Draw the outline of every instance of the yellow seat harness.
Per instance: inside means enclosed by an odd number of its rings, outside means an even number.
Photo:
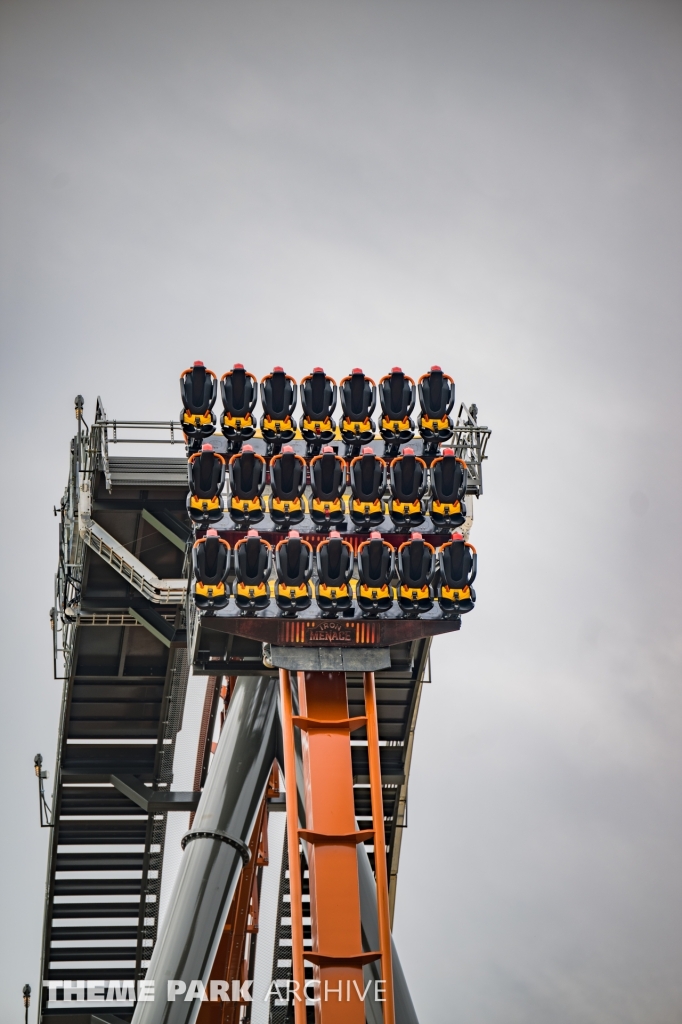
[[[195,595],[211,599],[225,595],[225,583],[221,582],[216,584],[204,584],[196,581],[194,589]]]
[[[298,511],[302,509],[302,499],[299,497],[289,500],[284,500],[272,495],[270,499],[271,508],[282,513],[287,514],[293,511]]]
[[[343,597],[348,597],[350,592],[349,584],[345,583],[338,586],[327,585],[323,583],[318,583],[318,596],[331,600],[337,600]]]
[[[223,417],[223,426],[229,428],[240,430],[245,427],[249,427],[253,425],[253,418],[250,413],[243,416],[234,416],[230,413],[226,413]]]
[[[190,508],[196,509],[200,511],[205,512],[216,510],[220,508],[220,499],[218,495],[212,498],[202,498],[192,494],[190,497]]]
[[[299,598],[308,596],[309,594],[308,584],[304,582],[299,585],[288,585],[282,582],[278,582],[277,587],[279,595],[292,600]]]
[[[385,584],[379,588],[361,583],[358,588],[360,596],[374,601],[388,597],[390,597],[390,590],[388,584]]]
[[[400,589],[400,593],[402,597],[413,601],[425,599],[429,599],[430,595],[429,586],[427,585],[420,588],[411,588],[405,585],[401,585]]]
[[[281,433],[286,430],[288,431],[294,429],[291,417],[287,416],[282,419],[272,419],[268,414],[263,419],[262,430],[278,433]]]
[[[235,509],[242,512],[247,512],[254,511],[262,507],[261,497],[257,496],[253,498],[240,498],[232,494],[231,499],[231,508]]]
[[[365,514],[365,515],[382,512],[382,507],[381,500],[378,498],[371,502],[366,502],[356,498],[353,498],[352,505],[353,510]]]
[[[183,424],[191,425],[197,427],[210,424],[213,422],[211,410],[206,410],[206,412],[199,414],[192,413],[190,410],[185,409],[183,415]]]
[[[452,515],[461,512],[461,502],[459,501],[455,502],[454,504],[441,502],[434,499],[432,506],[432,512],[444,515]]]
[[[445,430],[451,428],[451,421],[447,415],[439,419],[431,418],[422,413],[420,426],[432,430]]]
[[[261,597],[266,595],[268,591],[267,585],[265,581],[255,586],[241,582],[237,582],[237,595],[251,599]]]
[[[391,419],[387,416],[383,416],[381,423],[381,429],[389,430],[396,433],[402,431],[408,431],[412,429],[409,417],[406,416],[403,420],[395,420]]]

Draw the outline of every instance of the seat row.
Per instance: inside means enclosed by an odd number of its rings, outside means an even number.
[[[262,409],[260,424],[262,435],[272,452],[294,439],[297,425],[293,416],[299,393],[303,412],[298,425],[310,455],[318,453],[323,445],[336,439],[336,423],[333,417],[339,395],[343,414],[338,423],[341,439],[347,444],[347,455],[375,437],[376,425],[372,418],[379,398],[381,409],[378,425],[388,453],[397,453],[401,444],[410,442],[417,427],[426,446],[434,451],[452,437],[454,427],[450,416],[455,400],[454,379],[435,365],[416,382],[396,366],[377,384],[359,368],[355,368],[338,384],[318,366],[298,384],[280,365],[259,381],[238,362],[219,381],[223,407],[219,426],[232,452],[255,435],[257,425],[254,412],[260,390]],[[189,449],[194,451],[216,430],[216,417],[213,411],[217,396],[218,382],[216,374],[197,361],[179,377],[182,402],[181,421]],[[416,427],[412,415],[418,395],[420,404]]]
[[[475,548],[456,532],[438,551],[416,531],[396,550],[376,531],[359,546],[356,559],[351,544],[335,530],[314,551],[311,544],[293,530],[273,548],[256,530],[251,530],[232,547],[212,529],[193,546],[193,592],[197,607],[203,611],[218,610],[227,606],[230,598],[230,579],[235,602],[242,615],[253,615],[269,606],[271,599],[269,581],[274,563],[275,572],[274,597],[279,609],[284,616],[294,616],[311,606],[313,594],[323,617],[354,616],[353,597],[363,617],[374,617],[391,609],[395,598],[405,617],[413,617],[430,611],[436,599],[444,616],[453,619],[473,609],[476,598],[473,588],[477,567]],[[355,588],[352,583],[355,567],[358,573]],[[316,567],[316,580],[311,581]]]
[[[269,468],[271,493],[268,499],[268,511],[276,529],[286,529],[301,522],[305,516],[304,493],[309,479],[311,496],[307,503],[310,515],[318,529],[327,530],[345,523],[344,492],[350,487],[349,516],[357,529],[374,529],[384,522],[384,494],[390,492],[387,503],[389,515],[396,529],[411,529],[423,523],[427,512],[438,530],[451,530],[463,524],[466,517],[467,464],[447,448],[429,466],[408,447],[388,463],[368,446],[357,456],[347,461],[329,445],[311,459],[309,469],[304,457],[285,444],[280,453],[271,457]],[[225,506],[222,494],[227,474],[229,478],[228,514],[239,528],[248,528],[263,519],[266,507],[263,495],[267,480],[267,462],[247,444],[227,460],[207,443],[188,460],[187,514],[198,526],[218,522],[224,514]]]

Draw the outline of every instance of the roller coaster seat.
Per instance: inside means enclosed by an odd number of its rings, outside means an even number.
[[[212,411],[217,395],[217,379],[213,371],[207,369],[201,361],[197,361],[180,375],[180,388],[183,407],[180,416],[183,431],[189,442],[214,434],[216,419]]]
[[[187,498],[187,513],[194,523],[211,522],[218,522],[223,516],[224,507],[221,493],[223,489],[225,478],[225,459],[214,451],[211,443],[204,443],[200,452],[190,456],[188,463],[189,492]]]
[[[358,605],[364,617],[375,617],[378,613],[389,611],[393,603],[391,584],[394,575],[395,559],[394,551],[391,545],[383,540],[380,533],[372,532],[369,539],[361,544],[358,549],[358,566],[359,580],[356,593]]]
[[[235,544],[234,554],[236,578],[233,590],[236,603],[243,614],[253,614],[268,607],[270,600],[268,582],[272,567],[272,552],[269,544],[261,538],[256,530],[249,530],[246,537]]]
[[[289,525],[301,522],[304,518],[303,493],[306,483],[306,461],[302,456],[295,454],[292,447],[285,445],[280,454],[273,456],[270,463],[270,480],[272,491],[269,501],[269,511],[271,519],[277,528],[288,528]]]
[[[321,367],[315,367],[310,375],[304,377],[299,386],[303,414],[299,424],[302,435],[309,447],[310,452],[319,452],[321,445],[332,441],[335,436],[335,424],[332,417],[336,404],[338,391],[336,383],[331,377],[327,376]]]
[[[463,524],[467,515],[465,498],[468,475],[466,461],[456,457],[453,448],[445,448],[442,455],[434,459],[430,468],[431,492],[429,504],[429,511],[433,524],[438,530],[455,528]]]
[[[236,363],[231,371],[226,372],[221,379],[221,393],[223,405],[223,411],[220,422],[223,434],[230,441],[240,443],[253,437],[257,425],[253,414],[258,395],[258,382],[255,376],[245,370],[242,364]]]
[[[311,459],[310,470],[312,499],[310,503],[310,515],[317,527],[322,529],[345,522],[343,496],[346,486],[346,464],[343,458],[335,453],[331,446],[325,446],[320,454]]]
[[[342,540],[338,531],[331,530],[329,538],[319,543],[316,554],[318,579],[316,596],[318,605],[324,617],[336,618],[339,611],[347,617],[352,616],[352,593],[349,581],[353,572],[354,558],[352,546],[348,541]]]
[[[263,414],[260,421],[263,437],[270,444],[279,444],[293,440],[295,433],[295,424],[291,415],[296,405],[298,387],[296,381],[286,374],[281,366],[275,366],[272,373],[263,378],[260,385]]]
[[[453,533],[451,540],[441,547],[438,558],[438,600],[444,616],[448,618],[456,618],[472,610],[475,604],[476,596],[473,586],[477,571],[477,556],[475,548],[465,540],[460,533]]]
[[[410,441],[414,435],[415,425],[411,417],[416,399],[416,384],[409,376],[405,375],[400,367],[394,367],[391,372],[380,380],[378,388],[382,411],[379,427],[381,435],[386,442],[394,446]]]
[[[226,581],[231,567],[231,550],[228,542],[220,538],[216,530],[210,528],[204,537],[195,542],[192,551],[192,558],[194,582],[193,592],[196,606],[203,611],[217,610],[226,606],[229,600],[229,592]]]
[[[441,366],[433,365],[430,371],[419,379],[418,387],[421,410],[418,420],[419,431],[424,441],[432,447],[447,442],[452,436],[454,427],[450,415],[455,399],[455,384],[453,378],[443,373]]]
[[[389,514],[396,528],[418,526],[424,521],[424,504],[422,499],[428,484],[428,472],[426,463],[420,458],[416,457],[412,448],[406,447],[401,455],[392,460],[390,464],[390,483],[392,495],[389,506]]]
[[[349,375],[342,380],[340,386],[340,394],[343,413],[340,429],[343,440],[350,445],[357,445],[374,439],[375,425],[371,418],[376,405],[376,385],[372,379],[365,376],[361,368],[354,368]]]
[[[300,538],[298,531],[291,531],[288,536],[277,544],[275,551],[275,561],[277,576],[277,582],[275,586],[275,594],[277,605],[285,615],[290,616],[309,607],[312,600],[312,593],[309,581],[313,568],[313,550],[311,544]]]
[[[433,592],[431,584],[435,573],[436,563],[434,546],[424,541],[420,533],[412,532],[409,540],[399,547],[397,557],[397,567],[400,584],[398,590],[398,604],[406,616],[412,616],[429,611],[433,606]]]
[[[362,449],[362,453],[351,460],[349,474],[352,493],[350,508],[350,516],[356,527],[364,528],[376,527],[385,520],[382,499],[386,486],[387,474],[386,463],[373,452],[369,446]]]
[[[264,513],[264,501],[261,497],[266,483],[266,460],[254,451],[251,445],[244,445],[241,451],[232,456],[229,461],[230,494],[227,511],[237,526],[242,526],[255,523],[263,519]]]

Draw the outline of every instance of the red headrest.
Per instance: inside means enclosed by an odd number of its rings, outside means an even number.
[[[364,446],[362,449],[362,455],[372,455],[374,454],[373,449],[369,446]]]
[[[460,532],[456,532],[451,535],[452,542],[453,541],[463,542],[464,540],[463,536]]]
[[[335,530],[331,530],[329,534],[329,537],[337,538],[341,537],[339,531]]]
[[[250,445],[248,444],[244,444],[242,448],[242,452],[253,452],[254,448]]]
[[[334,450],[332,446],[330,445],[324,445],[322,449],[323,454],[324,453],[329,453],[334,454]]]
[[[298,531],[294,530],[290,530],[289,533],[289,538],[300,538],[300,534]]]
[[[362,369],[357,367],[352,369],[351,374],[354,375],[364,375]]]
[[[249,529],[247,533],[247,537],[249,537],[254,538],[252,537],[258,538],[259,534],[257,530],[255,529]]]
[[[382,536],[380,532],[376,531],[372,531],[370,534],[370,539],[373,540],[381,540]]]
[[[413,456],[414,454],[414,449],[410,447],[405,447],[403,451],[404,456],[405,455],[409,455]]]
[[[235,363],[233,367],[233,369],[237,370],[238,369],[243,370],[244,368],[244,364],[239,363]]]
[[[194,368],[195,367],[204,367],[204,363],[202,361],[198,360],[193,363]]]
[[[282,448],[282,452],[285,453],[293,453],[294,451],[293,447],[290,445],[284,445]]]
[[[325,372],[323,368],[321,367],[314,367],[312,372],[315,373],[323,373]]]
[[[273,373],[283,373],[284,371],[282,366],[277,366],[273,367]]]
[[[410,533],[410,536],[411,540],[421,540],[423,539],[423,535],[419,532],[414,531]]]
[[[398,366],[394,366],[396,367],[392,367],[391,372],[392,373],[403,373],[402,368]]]
[[[212,444],[208,443],[204,443],[201,448],[202,452],[213,452],[213,448]]]
[[[446,457],[450,457],[454,456],[454,449],[452,448],[444,448],[442,454]]]
[[[213,529],[209,529],[208,531],[207,529],[206,537],[216,537],[219,535],[218,534],[217,530]]]

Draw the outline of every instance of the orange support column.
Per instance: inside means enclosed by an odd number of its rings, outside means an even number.
[[[300,869],[298,804],[296,776],[296,759],[294,739],[292,699],[290,673],[280,668],[280,685],[285,783],[288,851],[290,884],[290,901],[292,944],[292,969],[294,985],[294,1024],[306,1024],[305,981],[303,949],[302,888]]]
[[[384,1024],[394,1024],[395,1020],[390,917],[383,803],[377,707],[374,673],[364,673],[365,710],[366,714],[371,802],[375,838],[374,843],[375,873],[377,892],[378,922],[381,949],[382,969],[382,977],[386,984],[384,1011]]]
[[[363,953],[362,948],[359,884],[356,845],[374,835],[373,830],[357,831],[355,819],[350,739],[351,730],[365,726],[366,718],[349,719],[345,673],[298,672],[300,715],[292,720],[302,731],[302,740],[307,828],[299,833],[309,845],[309,863],[313,951],[304,955],[316,968],[316,1024],[365,1024],[363,965],[379,958],[379,952]]]

